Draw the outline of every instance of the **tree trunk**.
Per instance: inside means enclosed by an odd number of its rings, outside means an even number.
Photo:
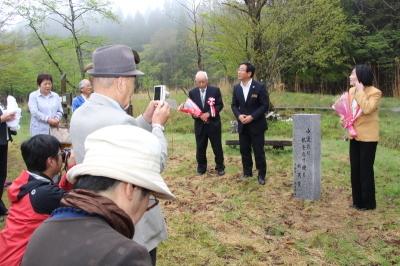
[[[393,96],[399,98],[400,98],[400,59],[399,57],[396,61],[395,59],[394,70],[394,77],[393,92]]]
[[[197,61],[198,70],[204,70],[204,66],[202,58],[202,53],[201,49],[200,42],[202,38],[202,37],[199,37],[198,27],[197,23],[197,19],[195,19],[194,27],[195,43],[196,45]],[[204,34],[202,32],[201,36]]]
[[[263,30],[261,26],[261,13],[262,9],[266,4],[266,0],[244,0],[248,10],[248,14],[251,20],[253,27],[253,31],[251,32],[252,36],[253,43],[253,51],[254,51],[252,60],[256,68],[257,78],[261,81],[265,82],[266,76],[267,78],[266,72],[267,70],[265,61],[263,57],[264,52],[263,51],[263,40],[262,42],[263,34]]]
[[[77,37],[75,27],[75,22],[76,20],[74,8],[72,0],[69,0],[69,4],[71,15],[71,31],[73,38],[74,45],[78,63],[80,71],[81,79],[84,79],[85,75],[83,60],[81,45]]]

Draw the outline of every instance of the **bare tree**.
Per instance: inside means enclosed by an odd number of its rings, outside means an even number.
[[[113,14],[108,8],[110,4],[107,0],[38,0],[36,1],[25,1],[20,5],[18,6],[19,14],[28,21],[28,25],[34,32],[46,53],[57,68],[62,74],[62,70],[60,66],[56,61],[47,47],[39,30],[39,25],[47,19],[57,23],[69,32],[73,43],[80,72],[81,78],[84,78],[85,72],[83,58],[83,47],[87,41],[82,40],[81,36],[85,26],[84,19],[86,16],[93,15],[98,15],[108,19],[117,20]]]
[[[201,11],[202,1],[196,0],[191,0],[189,4],[183,1],[178,1],[179,5],[181,5],[190,21],[191,21],[192,27],[186,27],[193,35],[196,47],[197,63],[198,70],[204,70],[204,65],[202,53],[203,49],[204,33],[204,27],[203,22],[201,18]]]
[[[263,43],[263,32],[264,30],[261,24],[261,13],[263,8],[268,4],[272,4],[272,0],[243,0],[244,4],[240,1],[228,0],[222,3],[229,7],[237,10],[241,12],[246,15],[249,19],[251,23],[253,31],[247,36],[243,36],[246,38],[250,37],[250,41],[253,49],[252,58],[248,58],[248,60],[252,60],[258,70],[258,78],[265,80],[267,68],[265,63],[263,59],[264,48]],[[247,44],[247,38],[246,41]]]
[[[28,26],[32,29],[35,35],[39,41],[46,54],[47,54],[49,58],[55,66],[61,75],[65,74],[64,73],[64,72],[60,65],[56,60],[52,54],[50,50],[45,43],[45,41],[40,34],[38,29],[35,23],[34,15],[29,12],[25,13],[26,17],[24,18],[29,18],[28,22],[29,22]],[[73,88],[74,86],[66,77],[66,81],[69,86]]]
[[[10,24],[10,21],[15,17],[16,13],[14,9],[14,8],[11,7],[11,3],[14,5],[19,3],[21,1],[19,0],[13,0],[15,1],[7,0],[3,0],[5,1],[0,1],[0,32],[2,32],[6,26]]]

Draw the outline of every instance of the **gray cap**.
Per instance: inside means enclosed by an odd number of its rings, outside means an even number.
[[[87,71],[91,75],[97,77],[129,77],[134,76],[143,75],[144,73],[136,69],[135,57],[131,48],[125,45],[111,45],[98,48],[94,51],[92,56],[93,64],[93,68]]]

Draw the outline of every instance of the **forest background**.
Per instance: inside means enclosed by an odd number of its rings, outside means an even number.
[[[120,10],[115,11],[111,2],[96,0],[38,0],[34,1],[22,0],[13,1],[5,0],[0,3],[0,91],[26,100],[27,95],[36,88],[35,80],[38,73],[49,72],[55,76],[55,91],[59,90],[58,77],[66,73],[69,92],[77,93],[76,85],[84,76],[84,66],[91,62],[91,54],[95,48],[104,45],[118,43],[126,44],[139,51],[141,62],[138,68],[147,74],[138,80],[138,90],[148,89],[157,84],[165,84],[172,88],[191,89],[194,75],[198,69],[207,70],[211,83],[227,82],[231,83],[235,81],[238,63],[242,61],[253,61],[258,69],[257,78],[268,84],[270,90],[336,94],[348,88],[348,76],[351,69],[356,63],[369,63],[374,69],[377,85],[386,96],[400,96],[400,2],[396,0],[268,0],[260,1],[202,0],[167,0],[159,8],[143,14],[126,15]]]

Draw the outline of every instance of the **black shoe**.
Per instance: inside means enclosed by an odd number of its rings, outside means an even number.
[[[8,215],[8,209],[6,208],[2,208],[0,211],[0,216],[4,216]]]
[[[219,176],[221,176],[225,175],[225,171],[223,170],[217,170],[218,177]]]
[[[261,185],[265,185],[265,177],[261,176],[258,176],[258,183]]]
[[[356,205],[353,204],[348,207],[353,208],[359,211],[364,211],[368,210],[368,208],[362,207],[360,207]]]
[[[197,170],[197,174],[200,175],[202,175],[206,173],[206,170]]]
[[[0,216],[4,216],[8,214],[8,210],[2,201],[1,199],[0,202]]]

